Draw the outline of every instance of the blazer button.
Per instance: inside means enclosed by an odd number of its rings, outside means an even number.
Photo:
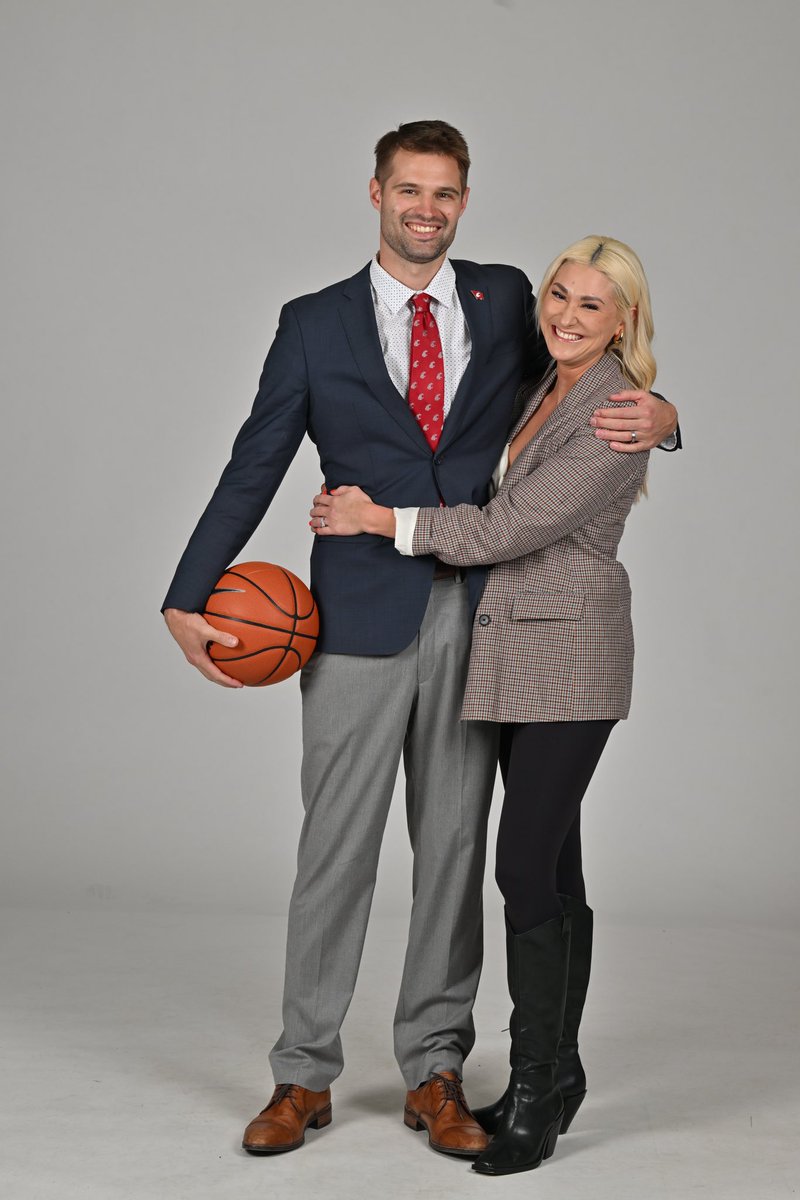
[[[440,465],[443,461],[444,455],[440,455],[435,457],[434,462],[436,465]]]
[[[486,614],[481,614],[478,619],[479,624],[482,626],[488,626],[491,622],[491,617]]]

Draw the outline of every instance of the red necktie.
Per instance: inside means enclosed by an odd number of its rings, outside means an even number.
[[[444,363],[438,327],[435,318],[430,310],[431,296],[423,292],[413,297],[414,312],[411,338],[408,401],[432,451],[436,450],[441,434],[444,416]]]

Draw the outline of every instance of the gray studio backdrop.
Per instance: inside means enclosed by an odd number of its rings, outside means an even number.
[[[472,197],[455,245],[459,256],[520,264],[535,282],[556,251],[587,231],[616,234],[640,251],[654,290],[660,387],[680,406],[687,448],[679,456],[654,455],[649,499],[634,510],[621,554],[633,579],[638,656],[633,717],[616,731],[585,808],[587,863],[596,907],[621,920],[794,920],[797,908],[796,836],[797,547],[796,528],[797,387],[797,4],[772,0],[637,0],[376,2],[155,0],[4,0],[0,6],[4,551],[2,899],[10,904],[283,911],[290,886],[300,817],[298,684],[233,694],[209,685],[183,663],[157,612],[174,567],[249,408],[282,301],[354,273],[377,248],[376,218],[366,198],[375,138],[401,120],[440,115],[464,129],[473,153]],[[313,448],[306,444],[245,556],[275,560],[307,577],[307,507],[319,480]],[[406,911],[410,872],[399,789],[375,904],[386,914]]]

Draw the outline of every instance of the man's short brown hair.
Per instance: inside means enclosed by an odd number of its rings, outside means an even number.
[[[390,173],[392,160],[396,151],[402,149],[411,152],[443,155],[453,158],[458,166],[461,182],[462,193],[466,190],[470,160],[468,146],[461,132],[444,121],[436,120],[408,122],[381,136],[375,148],[375,177],[381,184]]]

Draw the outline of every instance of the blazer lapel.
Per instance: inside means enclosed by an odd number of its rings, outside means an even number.
[[[543,379],[533,388],[523,406],[522,411],[516,423],[511,430],[508,440],[509,444],[540,406],[545,396],[551,388],[555,375],[555,366],[548,371]]]
[[[550,438],[555,438],[559,445],[576,430],[579,425],[589,419],[586,410],[587,400],[591,399],[590,410],[596,407],[595,398],[597,393],[606,390],[606,395],[610,395],[616,388],[619,372],[619,362],[615,356],[607,352],[588,370],[584,373],[559,405],[543,428]]]
[[[619,364],[613,355],[605,354],[595,365],[585,372],[548,418],[509,468],[508,475],[520,468],[523,475],[528,473],[551,453],[568,439],[581,423],[588,420],[596,404],[596,394],[608,387],[608,395],[615,390],[619,379]],[[532,393],[519,420],[513,430],[509,442],[513,439],[537,409],[552,386],[556,372],[555,365]],[[587,399],[591,401],[587,409]]]
[[[492,300],[490,292],[482,290],[480,276],[460,262],[452,261],[456,274],[456,286],[459,298],[471,339],[470,360],[456,391],[450,411],[445,421],[439,450],[444,449],[457,435],[471,406],[478,398],[479,389],[474,386],[475,375],[481,370],[490,354],[493,342],[492,335],[493,325]]]
[[[359,370],[367,386],[390,415],[417,446],[428,446],[405,397],[400,394],[389,376],[382,352],[370,286],[369,265],[345,283],[342,294],[344,298],[339,307],[340,315],[351,350]]]

